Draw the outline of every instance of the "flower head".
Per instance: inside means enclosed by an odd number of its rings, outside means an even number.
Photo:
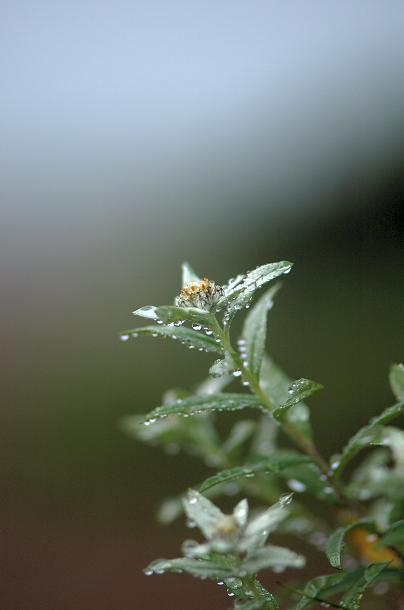
[[[200,309],[209,311],[217,304],[224,293],[222,287],[207,278],[204,278],[199,281],[192,281],[185,285],[181,290],[180,295],[176,297],[176,305],[179,307],[194,307]]]

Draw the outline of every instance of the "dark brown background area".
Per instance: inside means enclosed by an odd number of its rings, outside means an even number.
[[[155,513],[161,499],[199,481],[209,470],[190,457],[168,456],[130,440],[117,426],[121,416],[154,408],[166,387],[195,384],[207,371],[210,357],[185,350],[178,344],[145,338],[121,344],[117,332],[137,324],[130,312],[140,305],[170,303],[179,289],[179,265],[186,258],[200,273],[220,282],[257,264],[284,259],[295,261],[293,272],[285,279],[270,320],[268,349],[293,377],[312,377],[326,386],[311,402],[318,445],[328,458],[360,425],[393,401],[386,378],[390,364],[403,358],[403,116],[402,51],[395,29],[400,22],[400,2],[381,12],[376,3],[344,12],[336,2],[324,7],[252,2],[247,9],[237,2],[226,8],[205,3],[192,11],[179,1],[168,11],[162,5],[38,4],[36,8],[7,6],[2,52],[5,88],[1,126],[1,333],[2,339],[0,608],[6,610],[225,609],[229,604],[220,587],[176,575],[148,578],[140,571],[153,558],[176,555],[187,532],[182,521],[165,528],[156,524]],[[328,569],[320,553],[310,558],[307,574]],[[399,607],[399,600],[384,599],[387,608]]]

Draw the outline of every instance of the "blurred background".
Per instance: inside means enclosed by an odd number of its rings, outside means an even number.
[[[390,363],[402,359],[403,269],[402,253],[404,130],[404,7],[402,2],[275,2],[93,1],[2,1],[0,30],[0,145],[1,211],[0,238],[2,355],[1,562],[0,606],[6,610],[97,610],[225,608],[228,603],[219,587],[180,576],[145,578],[140,569],[157,556],[176,556],[186,532],[182,521],[165,528],[155,522],[155,512],[163,496],[180,492],[209,472],[192,458],[170,457],[133,441],[117,428],[122,415],[145,412],[158,404],[166,387],[199,382],[211,359],[172,343],[149,339],[120,343],[117,332],[137,324],[130,312],[141,305],[170,303],[179,290],[181,260],[188,259],[198,272],[219,282],[261,263],[284,259],[296,262],[272,311],[268,349],[293,377],[313,377],[327,387],[313,402],[313,420],[320,448],[328,457],[369,417],[393,402],[386,377]]]

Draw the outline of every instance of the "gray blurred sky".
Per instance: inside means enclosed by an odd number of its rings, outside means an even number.
[[[307,198],[304,213],[312,200],[313,188],[320,192],[326,181],[332,189],[355,158],[366,166],[396,152],[404,98],[404,40],[402,34],[404,7],[403,2],[242,2],[236,0],[220,2],[2,2],[0,49],[1,90],[0,97],[0,150],[5,238],[27,221],[46,228],[63,225],[81,231],[89,214],[97,229],[114,222],[116,211],[128,208],[137,214],[137,226],[146,227],[155,214],[167,220],[177,210],[203,207],[209,217],[225,215],[229,208],[244,205],[252,190],[270,192],[269,205],[298,213],[299,197]]]

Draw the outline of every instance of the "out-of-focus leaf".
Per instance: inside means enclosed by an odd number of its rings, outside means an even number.
[[[192,330],[190,328],[182,327],[159,326],[154,326],[142,327],[124,331],[120,333],[122,337],[130,336],[135,337],[145,335],[145,336],[160,337],[168,337],[172,339],[177,340],[184,344],[198,349],[201,351],[207,351],[211,352],[222,353],[222,349],[215,339],[203,333]]]
[[[327,480],[321,472],[316,464],[309,460],[307,463],[301,463],[284,469],[279,473],[282,478],[286,480],[288,485],[292,491],[301,492],[309,492],[316,497],[320,499],[334,504],[338,502],[338,498],[333,488],[329,485]]]
[[[279,429],[279,425],[269,414],[263,414],[258,421],[256,428],[256,433],[253,440],[252,449],[252,455],[262,458],[267,458],[274,453],[276,446],[276,437]]]
[[[200,278],[195,272],[189,263],[183,261],[182,266],[182,287],[184,287],[193,282],[197,282],[196,283],[200,282]]]
[[[260,599],[256,599],[248,584],[245,586],[244,581],[238,578],[231,578],[224,581],[229,593],[237,597],[234,608],[237,610],[279,610],[279,606],[275,597],[268,591],[264,587],[257,579],[254,580],[253,585],[255,590],[258,594]]]
[[[254,395],[230,393],[216,393],[218,394],[198,395],[182,400],[178,401],[175,405],[158,407],[145,417],[145,423],[151,423],[155,420],[166,416],[175,414],[190,415],[218,411],[234,411],[249,407],[252,408],[262,408],[259,399]]]
[[[378,563],[369,565],[350,588],[340,601],[341,606],[351,610],[359,610],[362,598],[366,589],[381,573],[388,565],[388,563]]]
[[[341,556],[344,546],[344,540],[347,534],[356,529],[374,529],[374,523],[370,520],[362,520],[337,529],[329,538],[326,545],[325,551],[331,565],[336,568],[341,569]]]
[[[404,364],[400,363],[401,364],[395,364],[391,367],[389,376],[390,384],[393,393],[398,401],[404,401]]]
[[[389,546],[404,545],[404,519],[394,523],[384,535],[378,544],[378,546]]]
[[[207,498],[195,490],[190,489],[183,502],[185,511],[189,519],[196,524],[208,540],[214,536],[218,525],[225,517],[221,510]]]
[[[178,558],[169,560],[163,559],[154,561],[144,570],[147,575],[152,574],[161,574],[167,572],[188,573],[195,577],[198,577],[203,579],[207,578],[215,580],[221,580],[234,574],[234,569],[233,569],[227,565],[209,560],[199,559]]]
[[[290,398],[288,391],[292,381],[282,370],[267,357],[264,357],[261,370],[261,387],[274,406],[274,408],[278,408]],[[312,433],[310,423],[310,413],[308,407],[302,401],[286,411],[285,421],[297,428],[307,437],[312,438]]]
[[[218,378],[229,374],[234,367],[230,361],[226,358],[216,360],[210,368],[208,373],[213,377]]]
[[[302,378],[292,383],[288,390],[289,397],[287,401],[283,403],[273,411],[273,415],[278,419],[282,418],[289,409],[323,388],[322,385],[314,381]]]
[[[306,610],[314,604],[322,603],[326,606],[328,598],[341,591],[347,590],[352,583],[358,576],[355,574],[337,573],[339,574],[335,574],[325,575],[316,577],[309,581],[302,592],[302,596],[294,610]],[[364,570],[360,570],[361,575]],[[339,607],[337,604],[333,607]]]
[[[404,469],[404,432],[400,429],[393,427],[385,427],[382,432],[380,440],[381,444],[390,448],[393,455],[397,470],[399,474],[403,475]],[[404,485],[404,478],[403,483]]]
[[[226,440],[222,445],[222,447],[226,454],[232,453],[236,451],[250,438],[254,431],[256,427],[256,422],[252,420],[243,420],[236,423],[232,428],[229,435]]]
[[[265,569],[275,567],[279,570],[290,567],[299,568],[305,566],[305,558],[302,556],[286,548],[272,545],[267,545],[252,552],[247,560],[243,562],[242,569],[248,573],[253,574]]]
[[[310,462],[311,458],[298,453],[288,452],[279,452],[279,454],[272,455],[270,459],[246,466],[236,467],[224,470],[210,477],[204,481],[200,487],[200,491],[204,492],[213,487],[222,483],[244,477],[249,478],[253,477],[257,474],[266,472],[271,473],[278,473],[283,469],[295,465]]]
[[[358,467],[353,472],[350,483],[345,488],[345,493],[348,497],[362,501],[365,501],[379,494],[380,487],[384,485],[389,476],[390,470],[387,465],[391,458],[390,453],[387,449],[381,448],[375,450],[368,454]]]
[[[242,331],[243,347],[245,355],[245,363],[248,369],[255,377],[259,378],[263,356],[265,351],[266,336],[267,316],[268,312],[272,307],[274,302],[273,299],[280,287],[280,284],[276,284],[267,291],[258,301],[246,317]]]
[[[248,553],[248,556],[256,552],[256,550],[264,545],[269,535],[277,526],[277,525],[287,517],[289,512],[287,507],[292,498],[292,493],[281,497],[278,502],[249,522],[245,530],[243,538],[239,546],[240,550]]]
[[[233,381],[233,377],[229,375],[218,378],[209,377],[200,383],[196,388],[195,394],[200,395],[215,394],[220,392],[226,387]]]
[[[362,428],[352,437],[344,448],[341,454],[336,456],[332,459],[331,468],[334,477],[338,477],[346,466],[357,454],[360,451],[367,446],[380,444],[383,429],[383,425],[398,417],[404,413],[404,403],[400,402],[385,410],[382,414],[373,418],[368,425]]]

